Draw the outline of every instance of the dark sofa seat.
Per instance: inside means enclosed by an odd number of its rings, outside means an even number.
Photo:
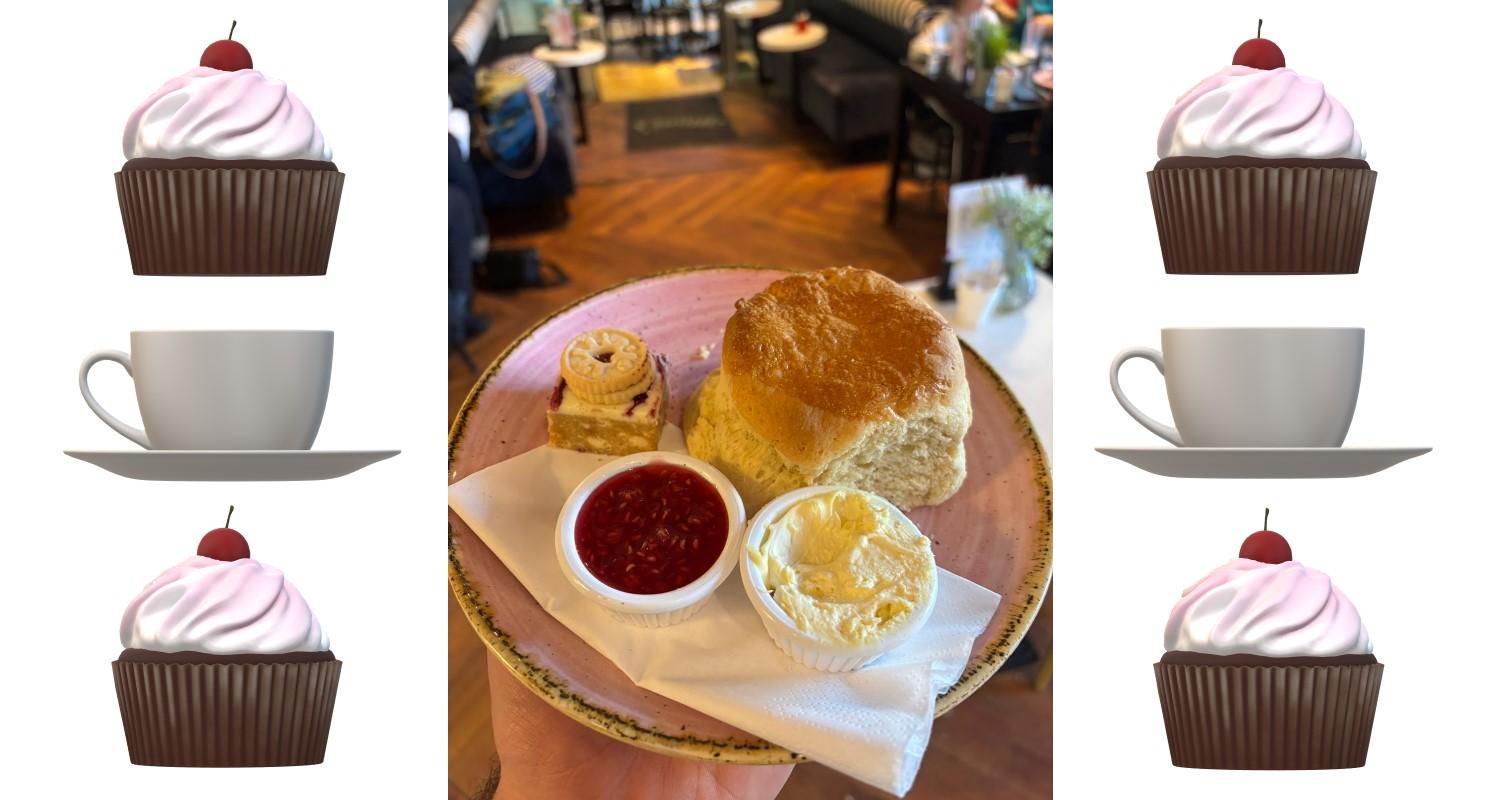
[[[891,129],[899,94],[899,79],[891,62],[839,30],[830,28],[828,42],[803,60],[804,67],[799,76],[800,105],[804,113],[833,141],[840,144],[851,144],[887,135]]]
[[[921,0],[806,0],[806,9],[830,30],[826,43],[799,56],[797,80],[801,111],[838,145],[850,145],[890,134],[900,91],[898,70],[911,38],[931,9]],[[770,65],[771,79],[784,87],[789,79],[790,59],[776,59]]]

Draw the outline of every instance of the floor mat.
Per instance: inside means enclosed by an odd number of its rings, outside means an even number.
[[[627,151],[655,150],[675,147],[717,144],[733,141],[738,137],[723,112],[718,95],[630,103],[627,108]]]

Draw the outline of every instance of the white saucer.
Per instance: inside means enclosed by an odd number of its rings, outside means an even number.
[[[1357,477],[1379,472],[1401,462],[1429,452],[1431,447],[1405,448],[1222,448],[1150,447],[1146,448],[1096,448],[1100,453],[1126,462],[1148,472],[1169,477],[1255,479],[1293,479]]]
[[[152,481],[309,481],[337,478],[398,454],[400,450],[357,451],[167,451],[130,450],[126,451],[64,451],[66,455],[82,460],[124,477]]]

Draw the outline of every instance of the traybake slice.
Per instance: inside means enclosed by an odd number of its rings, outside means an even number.
[[[559,378],[552,391],[547,412],[549,444],[554,447],[601,454],[624,455],[657,449],[669,401],[667,381],[668,366],[664,355],[654,353],[632,332],[606,328],[580,335],[569,342],[562,355]]]

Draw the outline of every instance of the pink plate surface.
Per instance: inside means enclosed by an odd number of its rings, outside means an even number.
[[[520,338],[488,368],[457,415],[450,436],[450,482],[545,443],[545,408],[562,346],[577,333],[607,325],[635,331],[671,360],[669,420],[680,425],[682,402],[718,363],[719,342],[736,300],[754,294],[786,273],[775,270],[719,267],[673,272],[632,281],[588,297],[550,316]],[[938,565],[1000,593],[1003,603],[976,643],[961,680],[937,701],[940,715],[968,696],[996,670],[1030,627],[1051,577],[1051,492],[1047,464],[1027,418],[1001,379],[966,346],[965,355],[975,421],[966,439],[968,478],[958,494],[942,505],[916,509],[909,516],[931,538]],[[450,583],[475,630],[504,664],[535,692],[568,715],[607,734],[659,752],[738,763],[781,763],[798,760],[795,754],[637,686],[609,662],[545,612],[514,577],[457,516],[449,512]],[[710,348],[708,358],[699,358],[701,346]]]

